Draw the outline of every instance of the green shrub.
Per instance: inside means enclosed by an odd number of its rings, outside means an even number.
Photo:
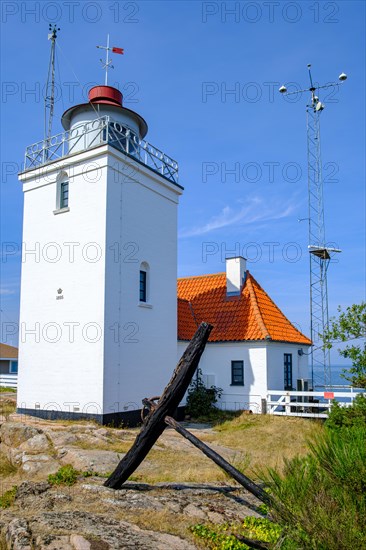
[[[350,407],[342,407],[337,401],[333,401],[328,417],[325,423],[325,426],[330,429],[338,429],[346,427],[358,426],[362,426],[366,427],[366,397],[362,394],[358,394]]]
[[[266,518],[257,518],[249,516],[245,518],[242,522],[204,525],[200,524],[190,527],[193,534],[204,542],[205,546],[214,550],[245,550],[250,547],[239,539],[241,536],[247,539],[258,540],[268,544],[273,547],[280,539],[283,529],[281,526],[272,522]]]
[[[0,495],[0,508],[4,509],[10,507],[13,503],[14,502],[17,490],[17,486],[13,486],[11,490],[6,491],[1,497]]]
[[[265,482],[270,488],[273,501],[271,513],[275,520],[283,526],[287,541],[297,544],[299,548],[319,550],[344,550],[352,548],[366,548],[366,533],[364,527],[366,520],[366,427],[354,426],[353,428],[338,430],[326,430],[309,444],[310,452],[306,457],[286,461],[283,475],[271,468],[262,476]]]
[[[191,415],[192,417],[197,418],[204,416],[209,416],[217,411],[215,405],[222,394],[223,390],[215,386],[211,386],[210,388],[206,388],[202,380],[202,373],[201,369],[198,369],[196,379],[191,384],[188,390],[186,410],[187,414]]]
[[[76,483],[79,473],[72,465],[68,464],[59,468],[59,470],[54,474],[50,474],[48,477],[48,482],[52,485],[66,485],[70,486]]]

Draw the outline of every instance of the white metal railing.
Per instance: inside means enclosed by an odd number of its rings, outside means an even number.
[[[293,416],[324,418],[328,418],[328,412],[332,404],[332,401],[335,400],[343,406],[350,406],[357,395],[361,393],[366,393],[363,389],[354,388],[350,387],[349,391],[296,391],[268,390],[267,397],[267,413],[272,415]]]
[[[140,138],[129,128],[113,120],[107,115],[76,127],[72,129],[33,144],[26,148],[25,154],[24,171],[61,159],[72,153],[82,151],[103,144],[109,144],[130,156],[174,183],[178,183],[178,163],[170,157],[146,141]]]
[[[0,377],[0,387],[4,387],[17,388],[18,375],[16,374],[1,374]]]

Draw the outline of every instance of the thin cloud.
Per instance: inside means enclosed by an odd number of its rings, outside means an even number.
[[[273,220],[285,218],[292,214],[295,208],[294,204],[289,204],[281,207],[274,205],[271,207],[265,206],[262,199],[256,197],[251,199],[247,205],[239,209],[235,209],[229,206],[225,206],[220,213],[214,216],[205,224],[188,229],[183,229],[179,234],[179,238],[184,238],[198,236],[206,234],[218,229],[230,226],[241,225],[246,225],[259,222],[265,222]]]
[[[3,287],[1,288],[0,289],[0,295],[6,296],[8,295],[12,295],[16,293],[15,290],[12,290],[8,288]]]

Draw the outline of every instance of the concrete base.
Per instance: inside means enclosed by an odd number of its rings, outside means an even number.
[[[73,420],[76,422],[80,420],[87,420],[94,421],[102,425],[118,428],[127,427],[135,427],[141,425],[141,410],[128,411],[105,414],[96,414],[78,413],[62,411],[21,408],[17,408],[17,413],[21,415],[25,415],[47,420]],[[185,407],[178,407],[174,416],[178,420],[183,420],[185,413]]]

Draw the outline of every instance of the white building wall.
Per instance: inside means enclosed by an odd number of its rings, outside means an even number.
[[[299,356],[297,350],[301,348],[307,353],[307,347],[293,344],[270,342],[266,343],[258,342],[221,342],[219,343],[208,343],[202,356],[199,367],[204,375],[211,375],[210,380],[214,380],[213,384],[223,389],[223,394],[218,405],[224,409],[230,410],[249,409],[256,413],[261,413],[261,399],[266,399],[269,389],[284,389],[284,353],[293,353],[293,383],[296,387],[296,378],[307,378],[308,374],[307,355]],[[231,386],[231,364],[232,360],[244,360],[244,386]],[[187,342],[179,341],[178,346],[178,361],[187,346]]]
[[[268,388],[272,390],[284,390],[284,354],[287,353],[292,354],[292,387],[296,390],[297,379],[302,378],[307,379],[309,375],[308,370],[308,357],[309,347],[303,345],[272,342],[268,344],[268,376]],[[306,353],[303,355],[299,357],[298,350],[302,349]]]
[[[249,409],[256,413],[261,413],[261,398],[266,396],[267,381],[266,358],[266,346],[262,343],[221,342],[219,343],[208,343],[202,356],[199,367],[202,369],[203,374],[215,375],[215,385],[223,389],[223,394],[218,405],[224,409],[230,410]],[[244,360],[244,386],[231,386],[231,360]],[[187,342],[178,342],[178,357],[179,359],[187,345]]]
[[[110,167],[108,183],[107,216],[106,312],[106,327],[120,327],[118,339],[115,331],[106,330],[105,341],[104,410],[108,414],[116,409],[121,411],[141,408],[143,398],[161,394],[176,365],[177,291],[176,287],[177,271],[177,203],[180,190],[174,185],[164,181],[136,163],[132,164],[133,170],[126,171],[118,160],[123,154],[116,153],[115,160]],[[139,302],[139,271],[142,262],[148,265],[148,295],[146,304]],[[116,253],[116,243],[120,244],[120,262]]]
[[[48,167],[44,176],[41,171],[27,172],[20,176],[24,183],[24,221],[23,232],[26,250],[39,247],[38,257],[25,253],[22,271],[19,358],[19,379],[18,408],[65,411],[102,414],[139,409],[143,398],[161,393],[176,365],[177,202],[182,190],[108,145],[68,157],[62,162]],[[69,211],[55,214],[57,177],[62,169],[69,174]],[[139,304],[139,274],[141,262],[149,263],[149,298],[147,304]],[[37,322],[39,336],[28,334]],[[59,287],[62,291],[62,300],[57,300]],[[52,253],[61,255],[52,262]]]
[[[88,160],[78,156],[74,165],[56,164],[22,175],[24,194],[23,249],[21,289],[19,355],[18,407],[32,409],[37,408],[66,411],[100,412],[102,401],[102,388],[103,374],[100,367],[103,357],[104,283],[106,196],[106,158],[101,155],[93,158],[93,164],[88,164]],[[56,214],[56,179],[62,167],[69,175],[69,211]],[[58,299],[58,289],[62,289],[63,299]]]

